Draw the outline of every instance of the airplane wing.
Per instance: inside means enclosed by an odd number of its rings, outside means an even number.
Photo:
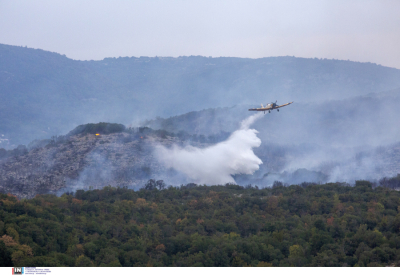
[[[293,103],[294,102],[289,102],[291,103],[287,103],[279,106],[277,106],[273,109],[276,109],[289,105]]]

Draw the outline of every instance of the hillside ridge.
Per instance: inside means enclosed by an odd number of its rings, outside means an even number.
[[[288,57],[269,57],[257,59],[250,59],[227,57],[213,58],[194,56],[171,58],[156,57],[106,58],[100,61],[79,61],[70,59],[62,55],[41,50],[0,44],[0,129],[0,139],[5,141],[1,143],[1,147],[15,148],[18,144],[26,144],[32,140],[48,138],[53,135],[60,135],[81,124],[105,121],[137,125],[140,121],[158,116],[165,117],[207,108],[225,107],[241,104],[249,104],[271,100],[303,102],[309,102],[337,99],[393,89],[400,87],[400,70],[369,63],[335,60]]]

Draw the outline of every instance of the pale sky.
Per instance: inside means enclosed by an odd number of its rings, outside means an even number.
[[[138,0],[134,1],[112,0],[78,0],[25,0],[0,0],[0,43],[41,49],[64,54],[70,58],[82,60],[98,60],[108,57],[131,56],[182,56],[197,55],[218,57],[224,56],[256,58],[274,56],[285,56],[329,58],[375,63],[400,69],[400,0],[394,0],[352,0],[280,1],[232,0],[223,1],[213,0]]]

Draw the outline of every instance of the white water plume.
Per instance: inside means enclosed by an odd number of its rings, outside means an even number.
[[[251,174],[258,170],[263,161],[253,153],[253,148],[261,146],[261,141],[257,136],[257,130],[248,128],[257,120],[262,117],[262,112],[249,117],[242,121],[240,129],[233,132],[227,140],[205,148],[199,148],[191,146],[187,146],[183,148],[175,145],[170,149],[160,145],[156,147],[156,155],[159,161],[168,168],[172,168],[184,174],[197,183],[202,184],[222,184],[235,182],[232,175],[239,174]]]

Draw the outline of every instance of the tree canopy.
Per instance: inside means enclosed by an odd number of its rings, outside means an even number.
[[[0,261],[2,266],[377,266],[400,265],[400,192],[380,186],[373,189],[370,182],[360,181],[354,186],[341,183],[331,183],[320,185],[311,183],[287,186],[277,183],[271,188],[260,189],[229,184],[222,186],[200,186],[192,183],[187,186],[164,188],[163,181],[149,180],[145,188],[136,191],[125,188],[106,187],[100,190],[79,190],[74,193],[67,193],[59,197],[52,195],[39,195],[32,199],[19,200],[12,195],[0,194]]]

